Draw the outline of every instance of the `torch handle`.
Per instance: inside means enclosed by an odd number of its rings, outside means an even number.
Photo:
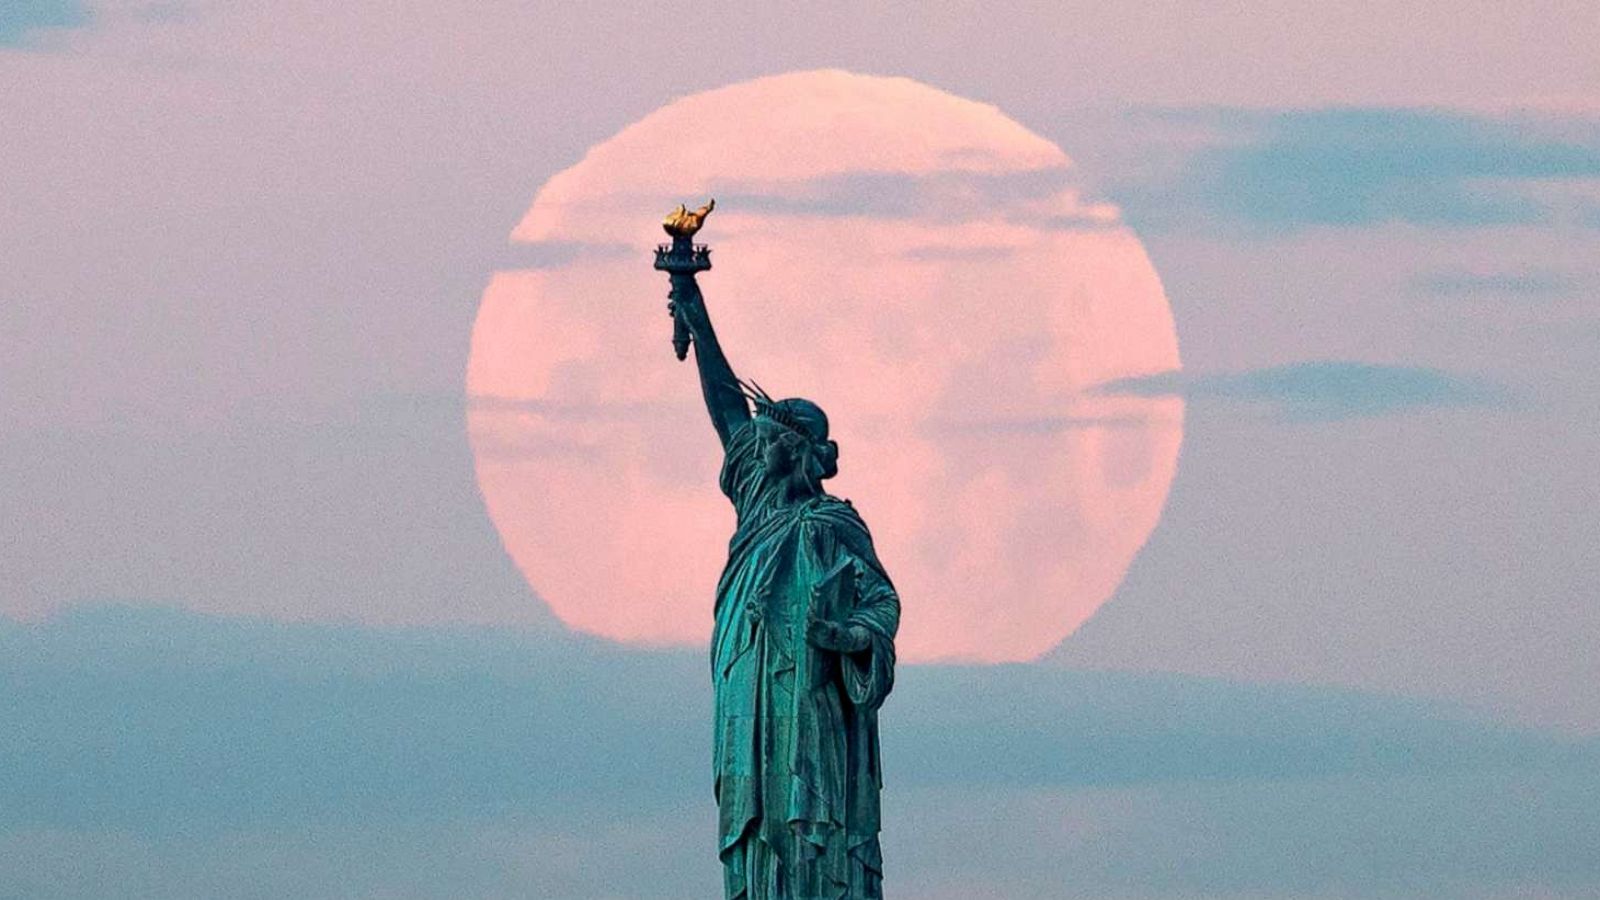
[[[669,292],[670,305],[673,311],[674,325],[672,342],[675,354],[679,361],[685,361],[692,336],[689,320],[689,305],[700,302],[699,290],[692,273],[673,272],[671,276],[671,286]]]
[[[674,322],[674,329],[672,342],[676,358],[680,361],[685,361],[691,339],[690,330],[681,306],[675,305],[673,314]]]
[[[686,359],[688,348],[693,339],[693,332],[689,318],[688,305],[701,302],[694,274],[710,268],[709,251],[706,247],[696,247],[687,235],[674,235],[673,244],[657,246],[655,269],[668,272],[670,281],[669,303],[674,319],[673,345],[676,357],[681,361]]]

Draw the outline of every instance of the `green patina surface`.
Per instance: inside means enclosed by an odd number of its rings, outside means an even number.
[[[719,486],[735,506],[737,525],[716,594],[710,663],[714,695],[713,771],[726,899],[881,898],[879,709],[892,688],[900,607],[897,592],[875,553],[869,531],[851,504],[824,491],[821,483],[836,471],[838,446],[828,438],[828,419],[817,405],[799,398],[776,401],[736,378],[717,340],[694,276],[709,267],[709,253],[670,229],[675,241],[657,251],[657,267],[670,273],[676,350],[692,340],[707,408],[725,452]]]

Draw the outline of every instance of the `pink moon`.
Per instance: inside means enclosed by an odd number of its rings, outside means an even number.
[[[734,525],[732,509],[717,487],[721,448],[703,407],[693,362],[673,358],[665,276],[650,265],[664,215],[678,203],[718,202],[702,233],[715,265],[698,279],[733,369],[777,396],[805,396],[824,406],[841,447],[838,476],[826,486],[860,510],[903,601],[900,653],[905,661],[1005,662],[1034,659],[1066,638],[1110,598],[1159,519],[1175,472],[1184,425],[1181,399],[1116,396],[1095,389],[1110,380],[1176,370],[1181,363],[1170,305],[1144,248],[1113,206],[1083,200],[1067,154],[994,108],[908,79],[823,70],[766,77],[680,98],[625,128],[545,183],[510,239],[527,265],[494,272],[482,296],[466,375],[468,430],[485,505],[509,554],[540,598],[571,628],[628,643],[703,646],[710,635],[714,588]]]

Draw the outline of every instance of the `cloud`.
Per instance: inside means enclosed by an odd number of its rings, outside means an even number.
[[[1571,275],[1557,272],[1536,270],[1482,274],[1456,270],[1435,272],[1419,278],[1412,285],[1418,293],[1444,297],[1503,297],[1538,298],[1570,295],[1583,286],[1583,280]]]
[[[967,419],[933,418],[924,422],[924,429],[930,434],[937,436],[983,435],[987,436],[1024,434],[1033,435],[1087,429],[1143,428],[1153,424],[1149,417],[1131,415],[1111,416],[1044,415],[1027,417],[1004,417]]]
[[[1361,227],[1396,221],[1432,227],[1467,227],[1545,223],[1565,215],[1563,193],[1533,192],[1535,185],[1600,179],[1600,120],[1518,116],[1493,117],[1422,109],[1371,107],[1260,112],[1234,109],[1165,110],[1151,114],[1156,124],[1199,126],[1211,131],[1211,139],[1169,178],[1108,190],[1128,210],[1131,221],[1142,227],[1187,227],[1218,220],[1269,233],[1315,226]],[[1573,191],[1572,204],[1581,204],[1582,191]]]
[[[709,191],[728,207],[755,214],[836,217],[857,216],[897,220],[916,219],[955,225],[999,215],[1010,223],[1048,230],[1091,230],[1118,227],[1121,221],[1115,207],[1080,202],[1077,171],[1068,165],[994,172],[951,169],[920,173],[872,171],[851,171],[810,178],[712,183]],[[931,247],[912,250],[913,257],[919,253],[941,254],[955,251]]]
[[[623,401],[556,401],[539,398],[520,398],[478,394],[465,397],[467,414],[477,423],[473,431],[473,448],[479,460],[515,461],[539,458],[593,459],[605,453],[605,444],[616,437],[607,427],[626,423],[652,420],[679,423],[687,417],[703,415],[697,404]],[[699,482],[705,476],[701,471],[684,472],[668,466],[672,477]],[[672,458],[669,453],[652,457],[657,463]]]
[[[84,27],[93,19],[90,10],[79,0],[6,0],[0,7],[0,48],[24,46],[33,32],[39,29]]]
[[[1017,248],[1011,246],[992,244],[930,244],[911,247],[902,252],[902,258],[915,261],[988,261],[1008,259],[1016,253]]]
[[[154,896],[707,896],[717,879],[708,753],[709,686],[702,653],[636,650],[589,639],[472,627],[392,629],[218,618],[147,607],[106,605],[27,625],[0,618],[0,860],[0,879],[29,897],[115,896],[132,889]],[[1596,833],[1597,746],[1482,721],[1449,706],[1334,689],[1014,665],[995,667],[905,667],[884,713],[886,855],[906,896],[973,897],[978,884],[1012,897],[1108,896],[1144,897],[1479,896],[1478,887],[1533,882],[1583,897],[1600,879],[1587,839]]]
[[[1171,372],[1113,380],[1097,387],[1099,393],[1148,397],[1178,395],[1192,399],[1271,403],[1282,417],[1293,420],[1331,420],[1396,414],[1419,409],[1494,406],[1507,402],[1504,390],[1484,382],[1431,368],[1379,365],[1346,361],[1308,361],[1236,373],[1202,374]]]
[[[702,653],[634,650],[591,640],[485,627],[387,629],[216,618],[172,610],[118,606],[81,609],[30,626],[0,619],[0,660],[7,728],[0,736],[0,831],[14,827],[99,826],[150,829],[212,823],[252,824],[372,817],[424,821],[536,809],[560,796],[633,796],[665,802],[703,789],[707,687]],[[891,706],[893,742],[886,765],[898,785],[1127,785],[1173,781],[1455,772],[1556,761],[1569,751],[1552,737],[1475,722],[1442,706],[1326,689],[1253,686],[1195,678],[1078,672],[1037,665],[905,668]]]

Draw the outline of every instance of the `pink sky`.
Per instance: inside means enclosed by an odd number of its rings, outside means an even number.
[[[100,4],[89,27],[35,32],[24,47],[0,47],[0,104],[7,130],[0,224],[13,249],[0,255],[0,415],[5,445],[0,501],[29,513],[0,526],[0,604],[18,614],[111,596],[286,618],[554,623],[500,548],[476,491],[460,402],[474,315],[488,275],[523,264],[505,240],[542,184],[622,128],[682,96],[764,75],[821,67],[906,76],[995,107],[1075,160],[1089,184],[1135,196],[1203,150],[1246,152],[1262,134],[1203,118],[1217,106],[1269,111],[1291,126],[1329,108],[1407,109],[1480,123],[1523,109],[1547,109],[1586,148],[1600,98],[1600,16],[1591,5],[1409,4],[1403,15],[1363,5],[1288,4],[1203,14],[1181,5],[948,6],[935,18],[888,6],[813,8],[778,19],[743,6],[679,8],[558,4],[530,17],[524,5],[190,4],[188,16],[154,16],[143,3]],[[1596,178],[1576,168],[1571,176],[1497,176],[1572,213],[1528,222],[1437,224],[1399,215],[1352,224],[1230,229],[1217,194],[1184,227],[1139,234],[1172,303],[1187,370],[1231,373],[1324,358],[1469,373],[1513,388],[1525,405],[1286,424],[1237,406],[1191,403],[1185,447],[1167,514],[1116,596],[1060,652],[1077,664],[1342,683],[1480,702],[1511,715],[1594,728],[1600,704],[1569,685],[1593,681],[1596,591],[1594,461],[1596,230],[1583,222]],[[1483,289],[1447,295],[1424,286],[1475,272]],[[1355,128],[1324,140],[1333,151],[1367,146]]]

